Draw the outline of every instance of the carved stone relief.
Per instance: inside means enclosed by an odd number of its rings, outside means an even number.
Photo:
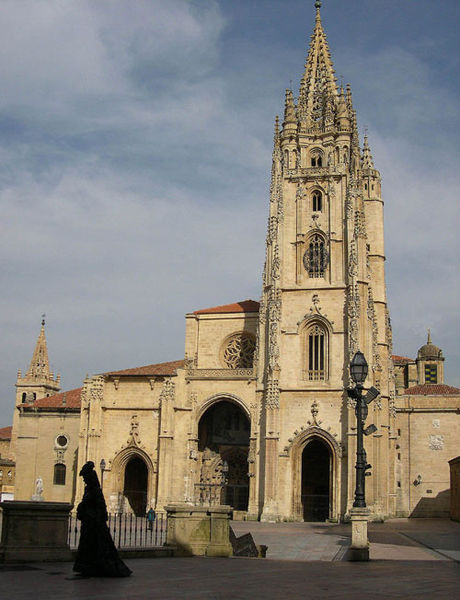
[[[429,446],[430,450],[434,451],[438,451],[443,449],[444,447],[444,437],[441,435],[430,435],[429,438]]]
[[[175,384],[173,380],[171,378],[167,378],[164,383],[160,396],[160,401],[170,401],[174,400],[175,394]]]
[[[279,399],[280,395],[279,384],[278,380],[274,378],[270,378],[267,383],[266,394],[266,404],[267,408],[272,409],[279,408]]]

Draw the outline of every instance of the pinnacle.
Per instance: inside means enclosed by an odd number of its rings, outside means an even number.
[[[363,152],[362,161],[362,165],[364,169],[374,169],[373,157],[372,156],[368,142],[368,138],[367,133],[364,137]]]

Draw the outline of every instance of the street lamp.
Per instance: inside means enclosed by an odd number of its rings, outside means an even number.
[[[106,463],[103,457],[100,462],[101,480],[101,491],[103,491],[103,484],[104,472],[106,467]]]
[[[356,387],[347,389],[348,396],[355,400],[355,413],[357,421],[356,480],[355,495],[353,507],[350,511],[352,524],[352,541],[350,551],[349,560],[365,561],[369,560],[369,545],[367,531],[369,512],[366,507],[365,496],[365,476],[371,474],[367,472],[371,467],[367,462],[366,454],[363,443],[363,435],[368,435],[378,430],[373,424],[364,429],[364,423],[368,414],[368,405],[379,395],[379,391],[372,386],[363,397],[363,384],[367,377],[368,371],[368,365],[363,353],[357,351],[350,364],[350,375]]]
[[[363,435],[369,435],[377,430],[376,425],[371,425],[364,429],[364,423],[368,414],[368,404],[374,400],[380,393],[374,386],[370,388],[365,396],[363,396],[363,384],[366,379],[368,372],[368,364],[362,352],[357,351],[350,364],[350,375],[356,387],[347,390],[348,396],[356,401],[355,412],[357,423],[356,479],[355,495],[353,507],[358,508],[366,508],[365,495],[365,476],[371,474],[366,472],[372,467],[368,464],[363,442]]]

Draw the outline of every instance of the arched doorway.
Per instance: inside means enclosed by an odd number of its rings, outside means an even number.
[[[232,506],[236,510],[247,511],[249,495],[248,460],[250,425],[249,420],[241,408],[231,402],[222,400],[210,407],[200,419],[198,430],[199,438],[198,447],[201,462],[200,475],[200,483],[196,485],[201,498],[205,498]],[[227,466],[229,471],[224,472]]]
[[[329,518],[330,514],[331,484],[331,451],[327,444],[326,444],[318,438],[313,438],[306,445],[302,453],[302,475],[301,496],[304,521],[308,522],[313,521],[324,521]]]
[[[140,457],[134,456],[126,464],[124,480],[124,497],[127,499],[132,510],[136,516],[145,516],[146,512],[147,498],[148,472],[146,464]]]

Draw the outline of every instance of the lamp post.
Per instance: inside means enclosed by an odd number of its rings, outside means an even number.
[[[101,480],[101,491],[103,491],[103,486],[104,472],[106,467],[106,463],[103,457],[100,462]]]
[[[366,507],[365,492],[365,477],[371,474],[367,471],[372,467],[368,463],[363,441],[363,435],[369,435],[378,430],[373,424],[364,429],[364,424],[368,414],[368,405],[379,395],[379,391],[373,386],[363,397],[363,384],[367,377],[368,371],[368,364],[362,352],[357,351],[350,364],[350,370],[351,378],[356,386],[347,390],[348,396],[355,400],[355,413],[357,421],[356,466],[356,475],[355,496],[351,513],[352,527],[352,542],[350,560],[369,560],[369,547],[367,533],[368,511]]]
[[[355,385],[355,399],[356,401],[355,412],[357,420],[357,434],[356,471],[356,476],[355,497],[353,507],[366,507],[365,496],[365,482],[366,460],[366,455],[363,442],[363,424],[368,412],[367,404],[363,405],[363,399],[362,395],[363,385],[368,373],[368,364],[363,354],[358,350],[350,363],[350,369],[351,377]]]

